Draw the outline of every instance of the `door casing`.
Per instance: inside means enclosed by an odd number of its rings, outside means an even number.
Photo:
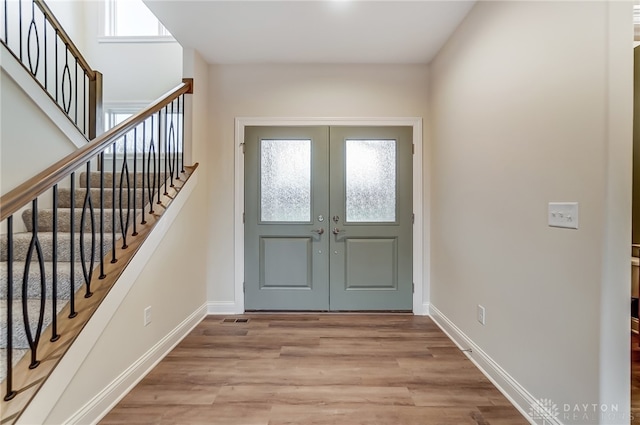
[[[235,159],[234,202],[234,302],[219,303],[208,312],[212,314],[239,314],[244,313],[244,230],[243,220],[244,200],[244,162],[243,153],[244,131],[245,126],[316,126],[320,125],[333,126],[409,126],[413,128],[414,153],[413,158],[413,211],[415,218],[413,229],[413,278],[414,282],[413,305],[413,313],[417,315],[427,315],[429,302],[423,297],[429,294],[429,275],[422,272],[429,269],[429,255],[428,244],[424,243],[424,231],[428,225],[428,211],[423,211],[423,153],[422,118],[417,117],[385,118],[292,118],[270,117],[237,117],[235,121],[234,153]]]

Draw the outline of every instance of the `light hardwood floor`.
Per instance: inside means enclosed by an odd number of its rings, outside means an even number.
[[[529,423],[439,329],[430,318],[410,315],[344,314],[251,314],[240,316],[209,316],[200,324],[99,423],[104,424],[163,424],[283,425],[287,424],[340,425],[429,425],[434,424],[516,425]]]
[[[640,422],[640,340],[637,334],[631,332],[631,414],[633,418],[632,423]]]

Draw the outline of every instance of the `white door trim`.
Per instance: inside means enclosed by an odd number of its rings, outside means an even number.
[[[423,267],[428,265],[429,259],[424,257],[423,242],[423,159],[423,141],[422,118],[416,117],[382,118],[294,118],[272,117],[237,117],[235,121],[235,138],[234,142],[235,170],[234,209],[234,312],[239,314],[244,313],[244,228],[243,223],[244,201],[244,161],[242,147],[245,126],[317,126],[321,125],[364,126],[411,126],[413,130],[413,142],[415,146],[415,151],[413,157],[413,211],[415,218],[413,229],[413,278],[415,286],[413,297],[413,313],[417,315],[426,315],[428,303],[423,301],[424,293],[428,294],[428,286],[429,282],[424,280]]]

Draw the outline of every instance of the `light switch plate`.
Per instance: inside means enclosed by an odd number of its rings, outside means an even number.
[[[484,307],[481,305],[477,305],[477,319],[480,324],[485,325],[486,316],[486,312],[485,307]]]
[[[579,219],[579,207],[578,202],[550,202],[548,205],[548,225],[551,227],[558,227],[563,228],[578,229]]]
[[[148,326],[151,322],[151,306],[149,306],[144,309],[144,323],[143,321],[144,326]]]

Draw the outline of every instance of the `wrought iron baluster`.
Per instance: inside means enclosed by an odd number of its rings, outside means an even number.
[[[123,239],[123,243],[122,248],[124,249],[128,248],[127,241],[127,233],[129,225],[130,215],[130,185],[127,152],[127,134],[124,138],[123,163],[121,168],[119,184],[119,206],[120,228]],[[124,219],[125,215],[123,211],[124,189],[124,185],[125,181],[127,186],[126,193],[126,220]]]
[[[154,214],[154,202],[156,186],[156,173],[157,169],[156,156],[155,144],[153,136],[155,127],[154,126],[154,115],[151,116],[150,131],[150,138],[149,155],[147,161],[147,180],[149,204],[149,214]],[[153,165],[153,174],[151,174],[151,165]]]
[[[185,110],[184,112],[185,107],[184,102],[184,95],[185,94],[181,95],[179,99],[182,99],[182,108],[180,116],[181,130],[180,150],[181,154],[180,156],[181,158],[181,172],[185,174],[184,161],[184,140],[185,136],[184,121],[185,117],[184,116]]]
[[[87,79],[86,75],[83,75],[83,115],[82,113],[83,119],[83,134],[87,135],[87,83]]]
[[[23,59],[23,36],[22,15],[22,0],[18,0],[19,25],[19,32],[18,36],[19,40],[19,58],[22,63]]]
[[[168,155],[169,155],[168,148],[168,127],[167,129],[168,121],[167,117],[168,111],[168,105],[164,107],[165,127],[165,131],[163,135],[164,149],[165,150],[164,155],[164,170],[163,183],[164,191],[163,195],[168,195],[168,189],[167,185]]]
[[[142,130],[143,135],[142,136],[142,161],[141,166],[142,164],[141,182],[142,186],[141,191],[141,223],[142,225],[146,224],[145,215],[145,182],[146,178],[145,165],[145,156],[146,150],[145,146],[146,140],[146,124],[147,120],[145,119],[142,124],[143,125]]]
[[[68,100],[67,97],[67,90],[65,90],[65,86],[71,91],[71,84],[72,84],[69,65],[68,62],[69,50],[69,46],[65,43],[65,65],[63,69],[62,81],[61,83],[63,108],[66,114],[68,115],[70,111],[72,98],[71,97],[71,93],[68,93]],[[68,86],[64,85],[68,82]]]
[[[70,299],[70,311],[69,318],[73,318],[77,316],[77,313],[75,309],[75,238],[74,234],[75,220],[75,216],[74,212],[75,206],[75,171],[70,176],[70,206],[71,210],[70,217],[70,291],[69,295]]]
[[[6,356],[7,360],[6,367],[7,371],[6,378],[6,394],[3,400],[8,401],[14,398],[18,393],[12,389],[13,377],[12,371],[13,369],[13,359],[12,355],[13,349],[13,266],[13,216],[7,217],[7,333]]]
[[[39,65],[40,55],[40,48],[39,37],[35,19],[35,4],[32,0],[32,17],[27,34],[27,55],[29,66],[30,71],[34,77],[37,75]],[[32,33],[35,34],[36,50],[36,61],[35,68],[32,63],[31,40]]]
[[[78,58],[74,56],[75,60],[75,83],[73,87],[75,88],[74,93],[74,100],[75,98],[74,107],[74,122],[77,127],[78,123],[78,85],[79,87],[78,80]]]
[[[4,25],[5,31],[4,38],[5,44],[9,45],[8,32],[8,0],[4,0]]]
[[[175,140],[174,115],[174,102],[171,102],[171,111],[170,115],[169,128],[167,138],[167,151],[166,155],[169,155],[169,167],[170,183],[170,187],[175,187],[174,182],[174,173],[176,170],[176,165],[174,162],[176,157]],[[166,195],[166,189],[165,192]]]
[[[53,190],[53,199],[52,206],[53,210],[52,219],[52,324],[51,328],[52,332],[50,341],[55,342],[61,337],[57,332],[57,286],[58,280],[57,265],[58,257],[57,253],[58,243],[58,185],[54,185]]]
[[[44,51],[44,85],[45,91],[49,92],[48,91],[48,70],[47,37],[47,20],[45,15],[43,13],[43,29]]]
[[[59,70],[58,53],[59,35],[59,31],[56,27],[55,32],[54,42],[55,66],[55,99],[56,103],[59,103]]]
[[[104,268],[104,214],[106,207],[105,208],[104,185],[104,152],[105,151],[101,152],[99,157],[100,165],[100,224],[99,222],[100,230],[100,274],[99,279],[104,279],[106,276]],[[113,195],[112,193],[112,202],[114,202]]]
[[[162,141],[161,111],[158,111],[158,160],[156,173],[157,175],[157,187],[158,191],[157,196],[157,204],[161,204],[161,197],[160,193],[161,183],[161,177],[162,169],[161,165],[162,153],[161,145],[162,147],[161,139]]]
[[[84,297],[88,298],[92,296],[91,287],[90,288],[95,260],[96,241],[95,228],[95,222],[94,211],[91,194],[90,174],[91,172],[90,161],[88,161],[86,165],[86,183],[85,196],[81,213],[79,234],[80,238],[80,251],[81,263],[86,289]],[[87,214],[89,216],[91,229],[91,250],[90,259],[88,263],[86,257],[85,234],[86,218]]]
[[[180,106],[179,101],[179,97],[174,101],[176,104],[176,112],[174,117],[175,125],[173,142],[174,148],[174,157],[175,165],[174,163],[175,171],[175,179],[179,180],[180,171],[179,148],[178,150],[179,142],[179,134],[180,128],[179,109]],[[172,106],[173,109],[173,103]]]
[[[137,204],[136,206],[137,198],[137,156],[138,146],[137,131],[138,127],[136,126],[134,129],[134,141],[133,164],[133,197],[132,195],[133,203],[133,223],[132,221],[133,229],[132,236],[136,236],[138,235],[136,223],[136,214]]]
[[[111,184],[112,192],[112,217],[111,221],[112,227],[112,256],[111,263],[117,263],[116,252],[116,203],[115,199],[116,193],[116,154],[117,156],[116,142],[114,142],[112,148],[112,180]]]
[[[40,362],[37,358],[37,352],[44,321],[44,316],[46,305],[46,287],[44,263],[44,258],[38,235],[38,201],[37,198],[32,201],[32,236],[27,253],[23,278],[22,289],[22,304],[24,328],[28,344],[31,351],[31,362],[28,369],[34,369],[39,366]],[[35,332],[32,332],[28,305],[29,293],[29,272],[34,250],[38,259],[40,275],[40,303],[38,315],[38,319]]]

